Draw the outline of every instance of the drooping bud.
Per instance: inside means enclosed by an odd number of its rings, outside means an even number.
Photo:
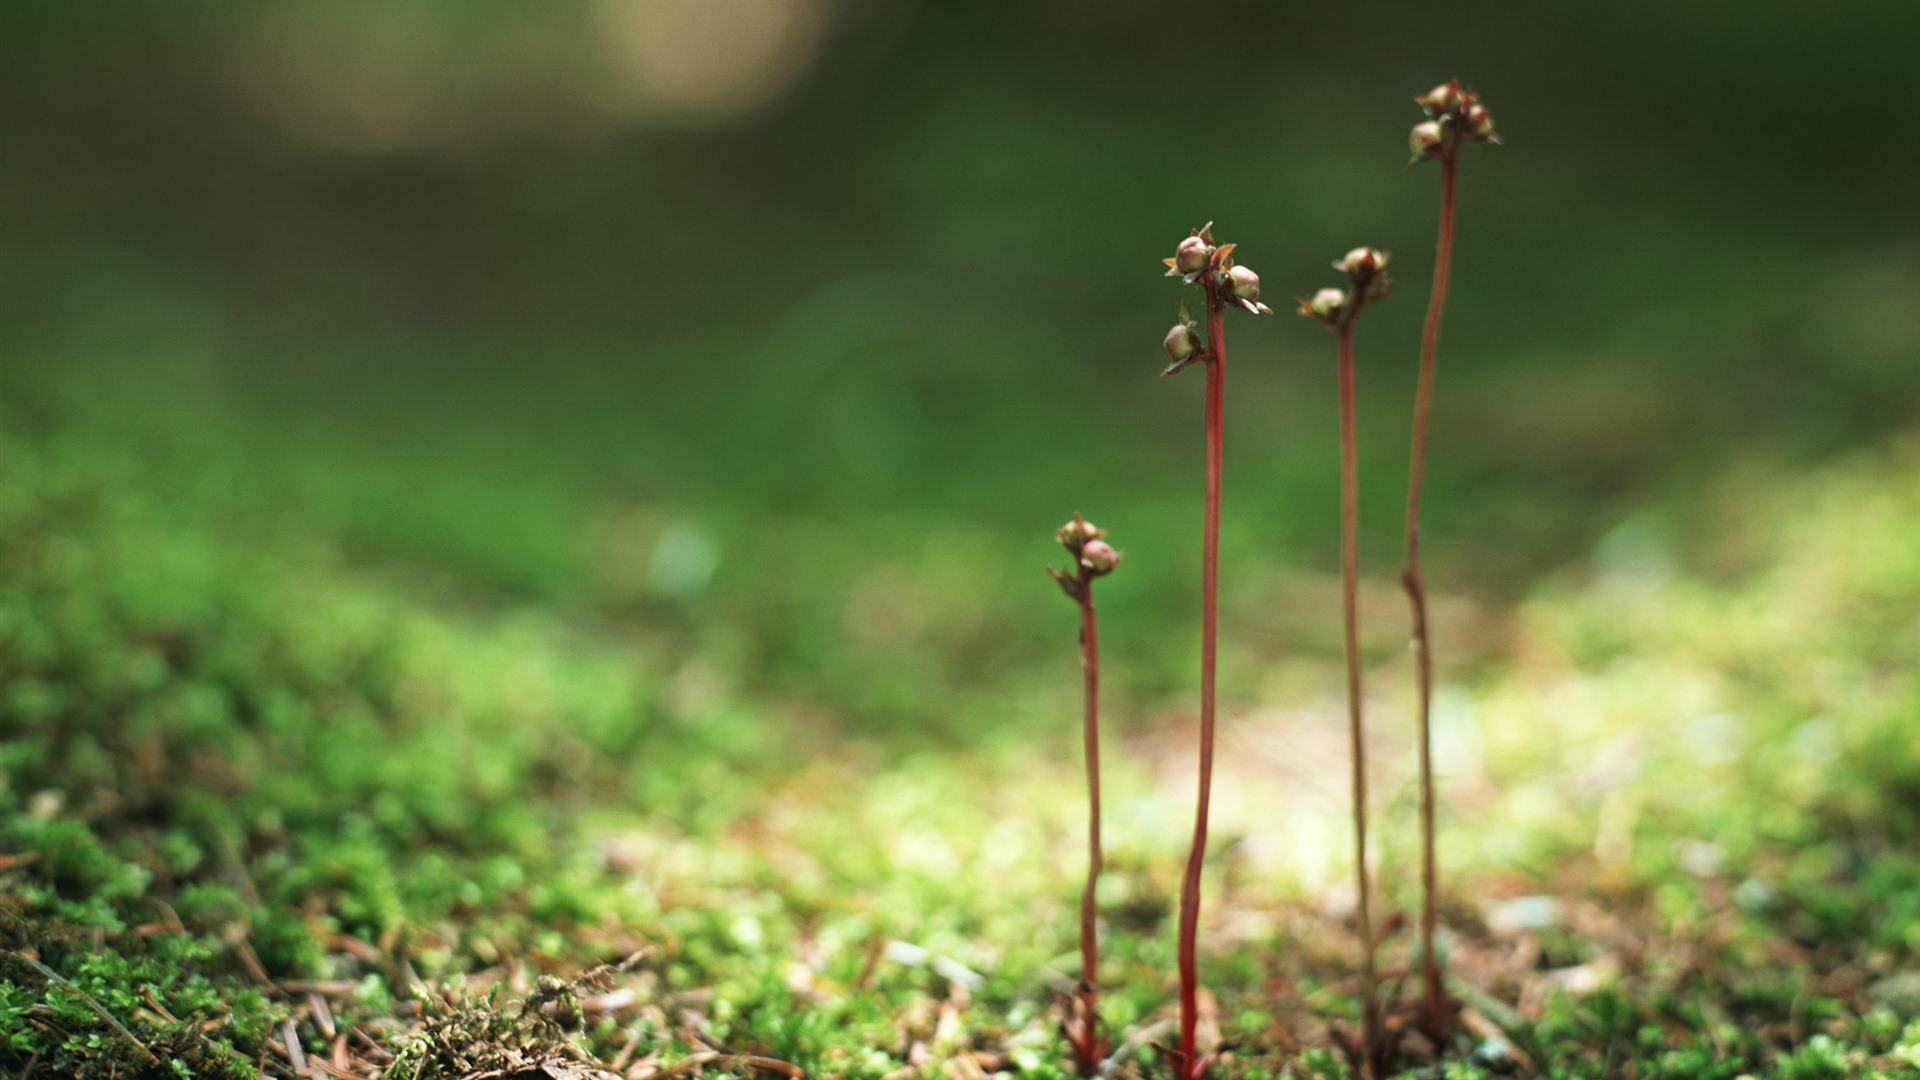
[[[1164,343],[1165,350],[1169,360],[1175,364],[1182,364],[1192,359],[1200,350],[1200,343],[1191,323],[1184,321],[1174,326],[1167,334]]]
[[[1304,299],[1299,302],[1298,314],[1315,319],[1331,326],[1337,325],[1345,309],[1347,301],[1346,293],[1340,289],[1328,287],[1320,290],[1309,300]]]
[[[1086,543],[1080,552],[1079,561],[1093,576],[1100,576],[1110,573],[1121,563],[1123,555],[1102,539],[1095,539]]]
[[[1259,301],[1260,292],[1258,275],[1245,266],[1233,265],[1226,272],[1226,286],[1228,293],[1241,308],[1254,315],[1271,314],[1271,309]]]
[[[1243,265],[1234,265],[1228,273],[1228,283],[1232,295],[1241,300],[1258,301],[1260,296],[1259,276],[1249,268]]]
[[[1495,134],[1494,121],[1487,109],[1476,102],[1467,107],[1463,114],[1464,130],[1469,137],[1477,141],[1498,141]]]
[[[1213,253],[1213,246],[1198,234],[1187,237],[1177,247],[1172,268],[1181,275],[1198,273],[1206,268]]]
[[[1415,161],[1439,157],[1444,140],[1444,134],[1440,123],[1434,120],[1428,120],[1417,124],[1412,128],[1409,139],[1409,146]]]

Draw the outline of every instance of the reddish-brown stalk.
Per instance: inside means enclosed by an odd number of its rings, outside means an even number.
[[[1363,306],[1388,294],[1392,284],[1384,273],[1387,256],[1371,248],[1356,248],[1334,266],[1348,272],[1351,292],[1328,288],[1300,302],[1300,314],[1325,323],[1336,335],[1339,397],[1341,477],[1341,561],[1343,622],[1347,683],[1352,795],[1352,816],[1355,844],[1356,919],[1361,951],[1362,1035],[1355,1055],[1361,1077],[1371,1080],[1385,1064],[1375,962],[1367,838],[1367,781],[1363,684],[1359,647],[1357,536],[1357,468],[1353,326]]]
[[[1081,1076],[1090,1077],[1100,1074],[1108,1044],[1100,1032],[1097,993],[1097,927],[1096,888],[1103,868],[1098,719],[1099,666],[1097,623],[1092,588],[1095,579],[1112,572],[1122,559],[1104,540],[1105,533],[1077,515],[1055,535],[1075,560],[1072,576],[1048,568],[1050,573],[1079,608],[1081,616],[1080,648],[1084,679],[1083,733],[1089,797],[1089,866],[1081,906],[1080,944],[1082,957],[1081,979],[1064,1029]]]
[[[1204,359],[1206,374],[1205,419],[1206,465],[1202,568],[1201,727],[1196,817],[1192,843],[1182,887],[1179,926],[1179,960],[1181,1019],[1179,1053],[1189,1078],[1205,1073],[1196,1048],[1198,1006],[1197,932],[1201,898],[1201,882],[1207,838],[1215,738],[1218,549],[1223,463],[1224,304],[1218,284],[1210,273],[1205,281],[1209,349]]]
[[[1099,661],[1096,617],[1092,594],[1092,576],[1083,564],[1080,571],[1083,584],[1081,650],[1085,684],[1083,732],[1089,799],[1089,859],[1087,877],[1082,899],[1080,940],[1082,966],[1079,990],[1082,1028],[1074,1044],[1076,1062],[1083,1077],[1098,1076],[1104,1050],[1098,1031],[1097,985],[1096,890],[1103,865],[1098,715]]]
[[[1223,453],[1224,311],[1231,304],[1255,314],[1272,313],[1260,300],[1258,275],[1233,261],[1234,244],[1215,246],[1210,225],[1181,243],[1174,258],[1166,259],[1170,275],[1201,284],[1206,300],[1207,340],[1202,348],[1186,315],[1166,339],[1170,375],[1195,362],[1204,363],[1207,378],[1205,404],[1206,471],[1203,528],[1202,591],[1201,725],[1197,801],[1192,845],[1183,880],[1179,918],[1180,1038],[1172,1053],[1174,1069],[1183,1080],[1198,1080],[1210,1068],[1212,1054],[1202,1055],[1197,1046],[1198,1008],[1197,937],[1209,814],[1215,741],[1218,568]]]
[[[1337,332],[1341,434],[1341,505],[1342,595],[1348,698],[1358,931],[1361,941],[1362,998],[1362,1035],[1361,1076],[1370,1080],[1379,1045],[1379,1020],[1367,849],[1367,786],[1361,669],[1358,646],[1357,565],[1357,475],[1354,395],[1353,316],[1357,306],[1340,325]]]
[[[1438,884],[1435,803],[1431,746],[1432,657],[1427,600],[1420,563],[1420,514],[1429,419],[1436,367],[1438,338],[1448,287],[1453,244],[1456,171],[1459,148],[1467,142],[1498,142],[1491,116],[1474,93],[1453,80],[1416,99],[1430,118],[1414,127],[1410,142],[1415,164],[1430,157],[1442,163],[1441,209],[1433,283],[1422,335],[1421,367],[1415,405],[1406,522],[1407,565],[1400,579],[1410,605],[1418,689],[1417,720],[1420,818],[1422,849],[1422,903],[1419,940],[1422,988],[1421,1025],[1434,1038],[1443,1035],[1454,1024],[1455,1012],[1442,984],[1437,952]]]
[[[1410,605],[1418,684],[1417,720],[1420,822],[1422,850],[1422,908],[1420,922],[1421,977],[1423,989],[1422,1026],[1436,1034],[1450,1025],[1436,954],[1437,912],[1437,853],[1431,743],[1432,659],[1426,596],[1419,558],[1419,522],[1430,409],[1437,354],[1437,342],[1447,289],[1452,247],[1454,195],[1457,155],[1450,150],[1442,159],[1442,205],[1433,285],[1422,337],[1422,359],[1416,399],[1406,521],[1407,564],[1401,580]]]

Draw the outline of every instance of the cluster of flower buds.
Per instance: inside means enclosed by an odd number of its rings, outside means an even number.
[[[1074,518],[1056,531],[1056,538],[1073,558],[1077,568],[1072,574],[1048,567],[1048,571],[1069,598],[1084,604],[1086,597],[1086,585],[1093,579],[1110,573],[1119,566],[1124,556],[1105,541],[1106,531],[1095,526],[1076,513]]]
[[[1249,268],[1235,263],[1233,256],[1234,244],[1216,244],[1210,222],[1177,244],[1174,256],[1164,259],[1169,277],[1179,277],[1187,284],[1201,283],[1208,291],[1211,299],[1221,303],[1231,302],[1253,314],[1271,314],[1271,309],[1260,301],[1260,283],[1258,275]],[[1180,322],[1168,332],[1164,344],[1170,363],[1164,374],[1172,374],[1206,355],[1206,347],[1198,335],[1196,326],[1183,308]]]
[[[1332,264],[1334,268],[1345,271],[1348,275],[1354,294],[1362,304],[1384,298],[1392,289],[1392,282],[1385,272],[1389,256],[1380,250],[1368,247],[1357,247]]]
[[[1499,142],[1492,117],[1473,91],[1462,88],[1457,79],[1436,87],[1428,94],[1414,99],[1427,114],[1427,119],[1415,125],[1408,138],[1413,164],[1429,159],[1441,160],[1450,156],[1461,142]]]
[[[1182,278],[1185,283],[1203,282],[1210,290],[1218,290],[1220,296],[1231,300],[1252,314],[1271,314],[1271,310],[1259,301],[1260,291],[1258,275],[1249,268],[1235,264],[1233,257],[1234,244],[1217,245],[1212,234],[1212,224],[1208,223],[1180,242],[1174,256],[1162,260],[1169,267],[1166,276]]]
[[[1331,265],[1347,273],[1351,289],[1323,288],[1310,297],[1298,300],[1298,314],[1315,320],[1336,329],[1351,319],[1366,304],[1385,297],[1393,286],[1385,271],[1389,256],[1377,249],[1359,246]]]

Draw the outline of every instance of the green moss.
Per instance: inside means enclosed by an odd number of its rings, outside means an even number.
[[[290,1023],[310,1054],[330,1046],[312,991],[358,1055],[383,1047],[389,1076],[461,1076],[460,1047],[606,1061],[717,1052],[712,1069],[747,1070],[740,1055],[778,1057],[820,1074],[878,1078],[964,1055],[981,1069],[1063,1075],[1053,996],[1073,968],[1081,813],[1070,731],[925,750],[924,734],[862,748],[747,676],[766,660],[715,630],[679,631],[594,605],[512,599],[336,547],[301,523],[251,520],[97,433],[0,439],[11,480],[0,488],[0,939],[0,1064],[85,1076],[249,1076]],[[1902,650],[1920,638],[1920,508],[1908,455],[1849,463],[1736,506],[1742,543],[1763,570],[1734,581],[1680,569],[1659,581],[1566,583],[1540,593],[1519,616],[1546,663],[1517,660],[1475,676],[1488,797],[1448,826],[1452,890],[1465,902],[1515,881],[1617,919],[1564,920],[1526,933],[1536,970],[1498,969],[1519,940],[1451,917],[1487,971],[1483,1009],[1507,1030],[1447,1046],[1444,1077],[1505,1076],[1525,1054],[1550,1077],[1679,1077],[1915,1075],[1920,1041],[1891,1008],[1862,1008],[1862,983],[1906,968],[1920,946],[1920,775],[1910,735],[1920,693]],[[1201,959],[1237,1077],[1346,1075],[1328,1026],[1354,1017],[1348,932],[1301,882],[1255,869],[1230,837],[1211,865],[1209,950]],[[1122,755],[1114,763],[1102,1008],[1121,1034],[1161,1020],[1172,988],[1167,897],[1183,853],[1185,814]],[[616,1005],[582,1009],[595,992],[542,986],[636,952]],[[1071,663],[1049,655],[1002,662],[1009,686],[1046,683]],[[1051,692],[1000,700],[1031,727],[1060,710]],[[1582,989],[1527,989],[1547,970],[1610,972]],[[1626,823],[1618,854],[1596,859],[1595,821],[1610,813]],[[930,601],[959,613],[972,586],[956,576]],[[1595,764],[1630,751],[1636,769],[1599,785]],[[1381,949],[1389,966],[1404,955],[1404,931]],[[986,633],[1008,614],[966,614]]]

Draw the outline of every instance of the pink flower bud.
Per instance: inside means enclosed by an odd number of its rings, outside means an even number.
[[[1176,250],[1174,269],[1183,274],[1197,273],[1207,267],[1214,249],[1207,241],[1198,235],[1193,235],[1180,242]]]
[[[1432,119],[1415,125],[1410,133],[1409,142],[1410,149],[1416,161],[1438,156],[1444,140],[1444,136],[1440,124]]]
[[[1367,247],[1357,247],[1346,254],[1339,262],[1334,264],[1337,269],[1344,270],[1355,282],[1365,282],[1377,275],[1386,265],[1388,258],[1383,252]]]
[[[1430,117],[1437,118],[1454,110],[1461,104],[1461,96],[1453,80],[1435,87],[1429,94],[1415,100],[1425,109]]]
[[[1464,118],[1465,129],[1472,138],[1481,141],[1492,141],[1495,137],[1494,121],[1485,107],[1476,103],[1465,109]]]
[[[1110,573],[1121,563],[1123,555],[1103,540],[1095,539],[1085,544],[1080,553],[1080,563],[1096,577]]]
[[[1329,325],[1337,324],[1346,306],[1347,296],[1342,290],[1330,287],[1319,290],[1310,300],[1301,300],[1299,306],[1299,314],[1318,320]]]
[[[1192,358],[1200,349],[1199,342],[1190,324],[1183,322],[1174,326],[1167,334],[1164,343],[1165,350],[1170,360],[1176,363],[1184,362]]]

